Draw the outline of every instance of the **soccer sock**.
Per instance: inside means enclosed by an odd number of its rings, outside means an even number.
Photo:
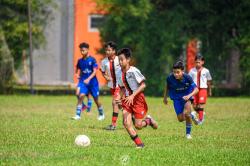
[[[191,134],[192,124],[186,123],[186,134]]]
[[[199,120],[202,121],[204,116],[204,108],[199,108],[198,111],[199,116]]]
[[[103,109],[103,107],[101,105],[98,109],[99,113],[99,115],[103,115],[104,114]]]
[[[92,105],[92,100],[90,99],[88,99],[88,105],[87,112],[90,112]]]
[[[118,117],[118,113],[114,112],[113,111],[112,121],[112,125],[115,126],[116,126],[117,119]]]
[[[132,136],[130,136],[133,141],[134,141],[136,145],[142,145],[143,143],[140,138],[139,138],[137,134],[134,136],[130,135]]]
[[[83,110],[86,106],[83,101],[82,103],[82,108]]]
[[[80,116],[81,114],[82,105],[80,104],[81,105],[77,105],[76,110],[76,115]]]
[[[146,127],[151,124],[151,119],[150,118],[145,118],[143,121],[147,124],[143,127]]]

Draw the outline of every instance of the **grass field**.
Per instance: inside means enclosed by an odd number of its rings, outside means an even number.
[[[118,129],[113,132],[102,130],[106,125],[110,124],[112,111],[111,106],[110,97],[100,97],[106,111],[106,119],[101,122],[97,121],[97,113],[95,105],[90,115],[84,113],[80,121],[74,121],[70,119],[74,114],[76,99],[74,96],[27,96],[0,96],[0,165],[161,165],[250,165],[250,98],[210,98],[207,105],[206,112],[206,120],[204,126],[194,126],[192,132],[193,140],[186,140],[184,136],[185,131],[184,124],[177,121],[172,105],[164,106],[161,98],[147,98],[150,114],[159,122],[159,130],[154,130],[148,127],[138,132],[145,144],[145,149],[136,149],[122,125],[122,118],[120,115]],[[74,138],[80,134],[85,134],[89,136],[92,142],[90,147],[85,148],[79,148],[74,145]]]

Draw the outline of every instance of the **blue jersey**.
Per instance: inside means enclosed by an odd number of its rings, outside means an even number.
[[[86,79],[93,73],[94,69],[94,68],[98,68],[98,66],[96,62],[95,58],[94,58],[90,56],[89,56],[84,59],[83,58],[79,59],[77,64],[76,68],[80,70],[80,76],[79,83],[84,83],[82,82]],[[88,85],[98,85],[98,81],[95,75],[90,81]]]
[[[171,73],[167,78],[166,80],[167,84],[168,91],[169,95],[172,100],[177,100],[182,99],[182,97],[187,95],[191,93],[194,89],[196,86],[192,79],[189,75],[184,73],[183,75],[183,79],[182,80],[178,80],[175,78],[173,73]]]

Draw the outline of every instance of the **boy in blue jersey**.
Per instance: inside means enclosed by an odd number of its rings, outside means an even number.
[[[78,99],[76,110],[76,115],[72,118],[79,121],[81,113],[82,107],[82,101],[83,101],[85,96],[86,96],[90,93],[93,97],[98,109],[99,113],[98,121],[99,120],[104,120],[105,117],[104,114],[102,106],[98,99],[99,93],[99,86],[98,81],[96,77],[96,74],[98,66],[96,62],[95,58],[94,58],[88,54],[89,46],[87,43],[81,43],[79,46],[82,56],[82,58],[78,60],[78,62],[76,68],[76,73],[78,70],[80,71],[79,80],[77,87],[77,91],[78,91],[77,95]]]
[[[198,93],[198,89],[192,79],[189,75],[184,73],[184,66],[182,62],[178,60],[173,66],[173,73],[172,73],[167,77],[166,81],[166,85],[164,94],[164,98],[163,102],[167,105],[168,103],[167,96],[167,92],[173,101],[174,107],[177,117],[180,123],[181,122],[186,121],[186,138],[188,139],[192,139],[191,135],[192,121],[192,119],[196,125],[197,123],[197,118],[192,115],[191,114],[191,104],[192,96],[193,96]]]

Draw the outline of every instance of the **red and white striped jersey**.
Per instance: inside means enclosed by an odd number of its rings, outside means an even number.
[[[125,95],[128,96],[130,95],[137,90],[142,82],[144,82],[145,78],[141,73],[140,70],[133,66],[131,66],[127,72],[122,72],[122,77],[120,77],[119,82],[118,80],[119,86],[124,87],[125,87],[126,91]]]
[[[202,67],[202,69],[198,71],[195,67],[190,70],[189,75],[190,75],[197,86],[199,88],[208,88],[207,83],[207,81],[211,81],[212,79],[212,78],[208,69],[204,67]]]
[[[119,62],[118,55],[117,57],[116,55],[114,60],[110,60],[108,57],[104,58],[101,62],[101,71],[105,73],[107,72],[108,76],[112,79],[109,81],[108,80],[107,86],[110,88],[114,88],[118,87],[118,83],[117,82],[119,77],[121,77],[121,68],[119,64]]]

